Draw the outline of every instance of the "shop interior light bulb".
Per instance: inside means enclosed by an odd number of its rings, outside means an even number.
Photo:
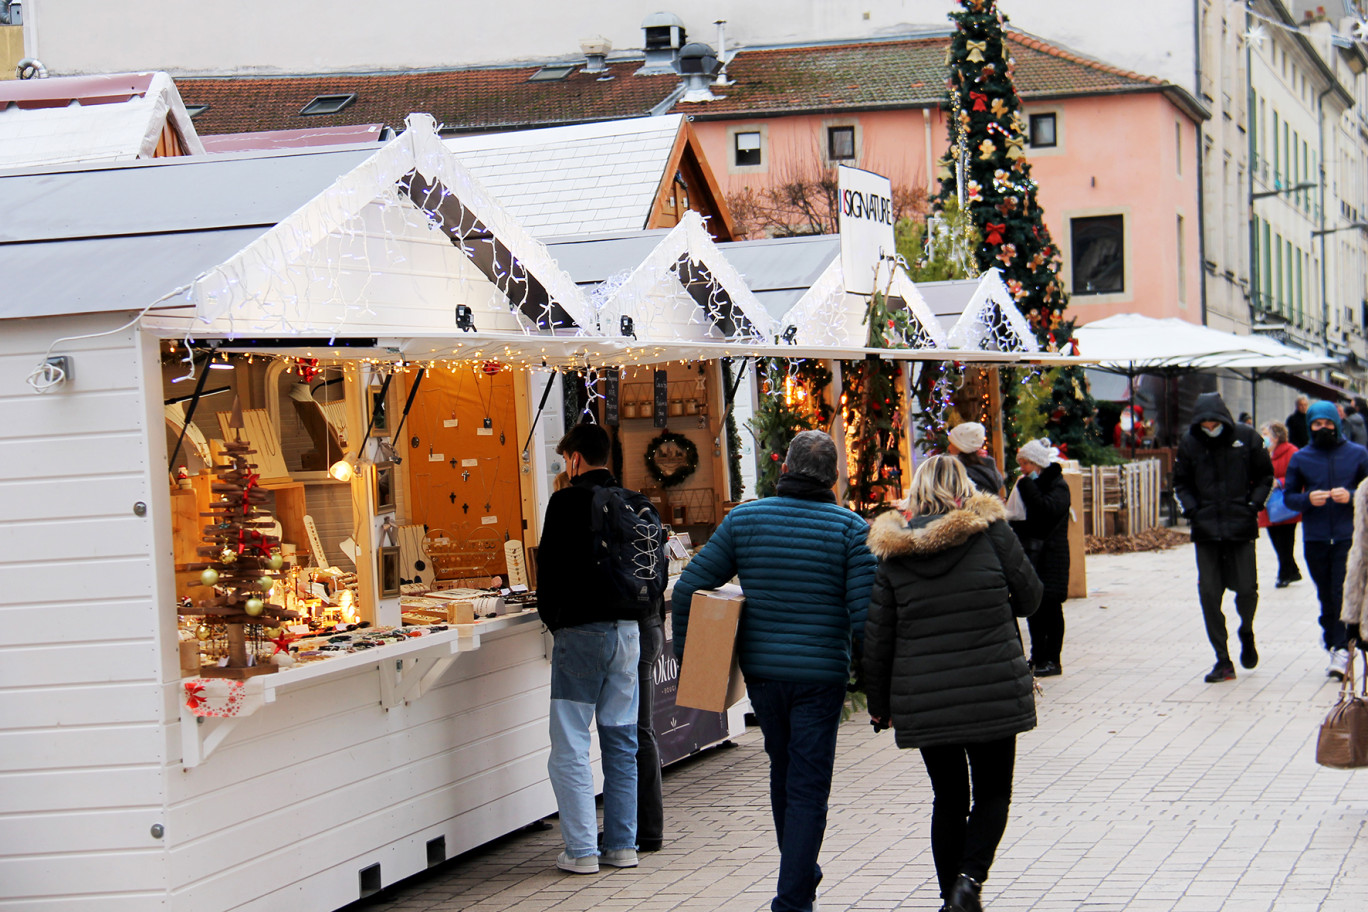
[[[355,468],[350,461],[344,458],[337,461],[329,468],[329,475],[339,481],[346,482],[351,480],[356,474]]]

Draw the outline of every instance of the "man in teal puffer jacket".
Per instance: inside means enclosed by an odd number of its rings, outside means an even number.
[[[837,479],[837,449],[829,434],[805,430],[789,446],[776,496],[740,505],[729,514],[674,587],[672,599],[674,650],[681,659],[685,648],[691,599],[695,590],[715,588],[737,576],[746,598],[737,639],[740,664],[771,762],[771,803],[781,855],[777,892],[771,912],[810,912],[821,875],[817,860],[824,834],[839,722],[850,673],[852,641],[860,644],[877,563],[866,545],[868,526],[862,518],[836,503],[832,488]]]

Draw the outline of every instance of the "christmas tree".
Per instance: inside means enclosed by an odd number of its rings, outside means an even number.
[[[757,472],[757,497],[774,496],[782,464],[789,445],[800,431],[815,429],[828,429],[834,412],[826,399],[825,392],[833,377],[823,361],[792,361],[774,358],[763,361],[759,406],[747,425],[756,442]]]
[[[261,530],[275,525],[262,507],[270,495],[259,487],[259,475],[247,458],[253,451],[248,441],[226,441],[224,446],[229,462],[214,466],[216,479],[210,490],[221,498],[211,505],[211,513],[204,515],[215,521],[206,527],[197,553],[210,560],[181,566],[180,570],[201,570],[201,583],[210,589],[209,595],[179,612],[214,619],[227,626],[228,665],[204,667],[200,673],[209,676],[240,678],[277,671],[273,664],[253,664],[249,655],[247,627],[298,617],[297,613],[269,603],[267,599],[282,565],[278,539]],[[241,428],[241,407],[235,402],[229,426]]]
[[[1059,275],[1061,259],[1046,227],[1024,148],[1026,143],[1025,127],[1013,79],[1014,62],[1004,41],[1005,19],[997,9],[996,0],[960,0],[962,11],[949,14],[958,27],[948,49],[951,147],[940,161],[938,210],[950,200],[961,200],[980,236],[973,252],[980,271],[997,266],[1020,311],[1027,317],[1042,343],[1051,348],[1051,333],[1059,329],[1067,302]]]

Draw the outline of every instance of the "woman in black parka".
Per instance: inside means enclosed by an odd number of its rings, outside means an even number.
[[[1027,517],[1011,524],[1043,585],[1043,593],[1039,608],[1028,620],[1031,639],[1031,665],[1036,678],[1062,674],[1061,653],[1065,630],[1063,603],[1067,598],[1071,565],[1068,536],[1070,492],[1057,459],[1057,452],[1047,439],[1029,441],[1018,451],[1017,460],[1023,474],[1016,484]]]
[[[896,511],[879,516],[868,535],[868,547],[880,560],[865,630],[864,671],[869,710],[877,732],[892,723],[899,748],[920,748],[934,791],[931,841],[945,911],[979,912],[979,892],[1007,823],[1017,735],[1036,727],[1032,677],[1024,656],[1015,618],[1035,612],[1042,586],[1005,518],[1005,507],[999,498],[975,492],[960,462],[949,455],[927,459],[917,470],[910,488],[907,521]]]

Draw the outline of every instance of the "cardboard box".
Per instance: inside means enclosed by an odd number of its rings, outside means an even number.
[[[680,670],[675,705],[722,713],[744,696],[745,688],[739,666],[736,640],[745,597],[737,586],[728,586],[715,590],[700,590],[695,592],[691,602],[683,662]]]

